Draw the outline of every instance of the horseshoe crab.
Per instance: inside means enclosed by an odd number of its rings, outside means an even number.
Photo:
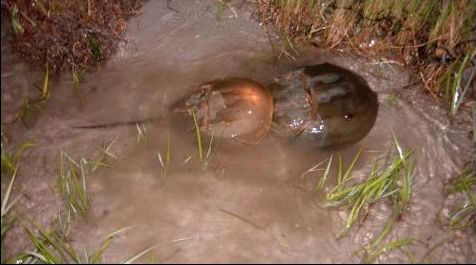
[[[369,133],[375,122],[378,110],[377,94],[370,89],[366,81],[356,73],[328,63],[318,65],[308,66],[287,73],[278,79],[277,82],[269,85],[273,94],[274,102],[274,121],[277,133],[289,137],[297,137],[311,140],[317,146],[323,148],[334,147],[353,144],[360,140]]]
[[[250,79],[238,78],[231,78],[213,81],[201,85],[199,91],[179,101],[173,106],[176,112],[195,114],[201,131],[209,135],[214,134],[236,139],[240,142],[255,144],[265,137],[270,129],[277,134],[285,137],[311,140],[317,147],[326,148],[352,144],[360,140],[368,134],[375,122],[378,110],[377,95],[369,87],[366,81],[354,72],[326,63],[321,65],[307,66],[287,73],[266,87]]]
[[[266,136],[270,128],[273,114],[273,100],[269,89],[254,81],[249,79],[239,78],[228,78],[226,79],[213,81],[200,85],[199,91],[175,104],[174,111],[196,115],[197,122],[201,131],[209,135],[213,133],[221,137],[232,138],[239,142],[250,144],[257,144],[262,138]]]

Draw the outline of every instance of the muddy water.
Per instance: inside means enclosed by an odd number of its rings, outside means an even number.
[[[18,126],[11,127],[12,143],[32,138],[42,145],[28,152],[18,183],[30,194],[22,203],[45,225],[49,225],[61,206],[60,199],[53,195],[49,187],[54,184],[57,152],[61,147],[74,155],[92,156],[102,142],[117,139],[112,149],[117,157],[110,168],[102,168],[88,176],[88,191],[92,200],[90,216],[75,222],[70,233],[75,246],[93,249],[106,234],[120,227],[133,226],[131,230],[116,239],[104,254],[104,261],[119,262],[152,245],[158,246],[153,250],[159,261],[178,263],[200,262],[358,262],[360,258],[350,255],[353,250],[377,236],[391,212],[384,203],[371,213],[364,225],[352,230],[349,236],[337,239],[344,226],[347,212],[319,208],[306,188],[309,181],[315,181],[319,174],[312,175],[306,180],[299,177],[309,168],[333,154],[342,153],[346,165],[361,147],[365,150],[354,171],[357,177],[366,174],[374,157],[385,153],[392,144],[391,131],[395,133],[404,148],[415,148],[416,168],[411,205],[406,217],[396,224],[390,239],[416,238],[430,246],[442,239],[456,235],[437,228],[435,220],[443,202],[443,184],[468,161],[475,149],[468,136],[469,124],[457,123],[450,126],[443,107],[413,89],[401,90],[397,97],[393,91],[410,83],[409,73],[397,67],[338,53],[332,54],[306,47],[300,48],[296,61],[284,60],[278,66],[274,66],[268,38],[262,27],[250,18],[250,8],[245,6],[237,12],[237,18],[228,9],[217,22],[214,2],[194,1],[149,1],[144,6],[142,15],[129,21],[127,39],[117,55],[98,72],[85,75],[80,86],[82,97],[81,105],[72,91],[70,77],[57,77],[52,81],[53,95],[44,114],[28,129]],[[200,169],[194,126],[177,124],[168,110],[171,103],[198,89],[197,85],[218,78],[247,77],[265,84],[294,67],[324,62],[336,64],[362,75],[379,95],[380,108],[375,126],[365,138],[356,144],[339,150],[318,150],[305,144],[280,138],[271,133],[257,146],[245,146],[222,141],[206,170]],[[10,120],[18,104],[13,100],[28,86],[23,75],[33,82],[41,79],[41,73],[34,72],[8,53],[2,44],[2,85],[2,122]],[[475,260],[475,243],[472,234],[459,233],[430,256],[433,262],[470,262]],[[148,142],[137,142],[137,129],[134,125],[99,129],[75,129],[71,127],[144,119],[158,116],[157,121],[147,126]],[[164,186],[159,185],[160,167],[157,152],[165,153],[169,134],[171,142],[171,160]],[[26,245],[14,240],[23,236],[17,226],[7,238],[7,250],[13,253]],[[397,250],[381,258],[379,262],[407,262],[409,257]],[[414,247],[417,258],[425,252],[425,247]]]

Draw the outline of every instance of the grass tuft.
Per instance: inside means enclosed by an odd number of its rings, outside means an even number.
[[[410,157],[413,153],[413,149],[403,150],[393,133],[393,141],[397,156],[392,160],[388,160],[388,154],[383,163],[379,163],[379,159],[375,159],[369,173],[365,179],[359,182],[354,180],[351,176],[353,170],[363,150],[360,149],[344,172],[341,154],[339,155],[336,178],[337,182],[336,186],[328,192],[324,192],[325,183],[329,177],[332,163],[332,156],[329,158],[326,169],[314,187],[314,193],[320,200],[321,207],[335,207],[348,209],[349,213],[347,218],[342,236],[346,235],[359,219],[364,222],[370,209],[377,203],[386,203],[390,202],[393,206],[391,215],[388,219],[385,226],[378,236],[367,246],[361,246],[354,251],[355,255],[365,250],[364,262],[371,262],[380,255],[395,248],[413,244],[414,239],[407,239],[389,243],[383,247],[379,248],[391,231],[395,222],[401,218],[408,206],[411,196],[411,189],[413,180],[415,159],[409,161]],[[316,167],[324,162],[321,162],[307,172],[317,171]]]
[[[106,161],[107,157],[117,158],[111,151],[111,147],[117,139],[117,137],[106,146],[106,143],[100,148],[99,153],[95,159],[91,160],[82,157],[77,160],[75,160],[63,150],[60,151],[59,160],[59,166],[57,183],[58,191],[65,202],[67,210],[61,221],[65,221],[64,227],[68,227],[71,215],[71,211],[74,215],[85,216],[89,213],[90,200],[87,194],[86,174],[94,171],[100,167],[111,167]]]
[[[14,217],[12,218],[6,215],[9,213],[13,206],[19,198],[17,198],[10,202],[10,198],[12,190],[16,175],[17,175],[18,165],[17,166],[13,174],[6,192],[2,200],[1,211],[1,222],[0,220],[1,226],[1,255],[0,259],[4,264],[4,259],[3,255],[4,251],[4,239],[7,233],[10,229],[14,222],[16,218]]]
[[[376,250],[363,259],[363,263],[371,263],[377,258],[384,253],[390,252],[391,251],[396,248],[402,248],[411,245],[415,244],[416,240],[411,238],[409,239],[405,239],[397,241],[394,241],[387,244],[381,248]]]
[[[58,186],[62,197],[66,204],[67,208],[75,214],[82,216],[85,216],[88,212],[90,203],[86,191],[86,185],[84,163],[80,159],[78,163],[71,159],[72,158],[63,151],[60,151],[60,163],[58,177]]]
[[[117,136],[108,144],[103,143],[103,145],[100,149],[98,154],[95,159],[91,160],[89,160],[82,158],[82,159],[84,163],[90,165],[91,169],[91,171],[94,171],[101,167],[111,167],[108,161],[108,157],[112,158],[113,159],[117,159],[116,155],[112,152],[112,147],[115,142],[116,142],[117,138]]]
[[[53,229],[48,231],[38,224],[33,220],[30,220],[31,224],[39,233],[34,232],[30,225],[23,224],[25,231],[33,245],[33,250],[28,250],[23,252],[12,260],[12,262],[19,263],[38,263],[61,264],[73,263],[76,264],[93,264],[102,263],[102,255],[109,246],[112,241],[119,235],[131,229],[131,227],[122,228],[114,231],[105,237],[97,248],[90,255],[84,246],[81,252],[77,251]],[[141,257],[155,247],[154,246],[143,251],[124,261],[123,263],[129,264]]]
[[[1,168],[2,174],[7,174],[12,175],[16,170],[18,166],[19,160],[23,151],[27,149],[32,147],[37,146],[37,144],[31,141],[27,141],[17,144],[14,148],[12,153],[11,154],[7,154],[3,145],[3,141],[2,140],[1,147],[2,151],[1,152]]]
[[[212,131],[212,133],[209,144],[208,145],[207,152],[204,156],[204,152],[202,144],[202,139],[200,131],[200,127],[199,127],[195,112],[193,111],[192,110],[192,115],[196,132],[197,142],[198,153],[200,166],[202,170],[206,170],[208,167],[213,157],[216,153],[217,152],[221,137],[220,137],[215,145],[213,145],[215,136],[215,131]],[[188,157],[185,163],[184,161],[184,164],[189,161]]]
[[[255,12],[260,22],[265,25],[264,29],[268,35],[268,24],[272,24],[277,28],[276,33],[284,44],[295,42],[306,42],[327,50],[349,51],[372,59],[384,57],[397,64],[410,66],[418,73],[426,91],[435,96],[444,97],[445,88],[451,96],[445,96],[450,106],[450,112],[453,116],[461,106],[466,106],[463,102],[472,100],[465,91],[467,85],[461,83],[462,70],[474,68],[475,29],[476,2],[471,0],[451,1],[424,0],[420,1],[406,0],[368,1],[363,0],[347,1],[312,0],[306,1],[284,0],[258,0]],[[281,54],[292,49],[283,46]],[[273,54],[276,49],[272,44]],[[281,55],[274,57],[279,59]]]
[[[476,184],[476,177],[474,169],[474,161],[467,169],[457,176],[456,181],[446,187],[445,191],[446,195],[450,195],[454,194],[465,193],[466,197],[466,200],[457,204],[452,206],[449,214],[445,220],[439,222],[442,222],[444,226],[451,230],[457,230],[464,229],[470,226],[475,224],[476,218],[476,203],[474,195],[474,191]]]
[[[446,74],[442,76],[440,80],[440,84],[444,85],[445,89],[445,94],[447,99],[450,103],[450,115],[453,116],[456,114],[462,104],[464,99],[470,88],[471,84],[471,79],[475,77],[476,68],[474,67],[469,78],[468,78],[466,83],[464,83],[463,75],[464,71],[469,65],[469,59],[474,57],[475,52],[472,48],[466,55],[463,59],[459,59],[453,62],[448,68]]]

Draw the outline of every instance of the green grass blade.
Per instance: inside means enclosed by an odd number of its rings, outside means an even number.
[[[324,173],[317,184],[314,189],[315,193],[318,194],[322,192],[324,187],[325,183],[326,182],[330,172],[330,169],[332,162],[333,155],[331,155],[325,171]],[[311,169],[312,170],[324,162],[325,161],[323,161]]]
[[[56,264],[63,263],[61,259],[51,252],[42,240],[37,236],[26,226],[24,226],[26,232],[28,236],[32,242],[39,253],[38,254],[41,260],[43,260],[47,263]],[[33,256],[36,257],[38,256]]]
[[[251,225],[257,229],[262,230],[266,230],[265,227],[261,226],[250,220],[230,211],[220,208],[219,210],[236,218],[242,221]]]
[[[339,153],[338,162],[338,171],[337,175],[338,183],[337,182],[338,190],[339,190],[343,188],[343,182],[342,167],[342,155],[343,154]]]
[[[343,182],[345,182],[349,177],[352,170],[361,154],[363,150],[364,149],[360,148],[357,154],[354,158],[350,165],[347,169],[343,177]]]
[[[394,132],[393,131],[392,129],[392,135],[395,146],[396,147],[401,160],[402,160],[402,161],[404,165],[404,167],[408,167],[406,165],[406,162],[404,158],[403,159],[403,154],[401,146],[399,144]]]
[[[46,69],[44,79],[42,91],[42,99],[47,99],[49,96],[49,91],[48,87],[49,79],[49,60],[47,59],[46,65]]]
[[[15,169],[14,173],[8,187],[4,197],[2,201],[1,212],[1,218],[3,218],[7,212],[8,203],[13,186],[13,185],[16,175],[18,168],[18,164]]]
[[[440,247],[448,241],[448,238],[443,238],[428,248],[423,255],[421,259],[421,263],[431,263],[426,260],[436,249]]]
[[[54,264],[51,260],[49,260],[44,256],[36,252],[30,251],[26,251],[23,253],[33,257],[34,258],[35,258],[45,263],[49,263]]]
[[[373,250],[384,240],[386,236],[390,233],[394,223],[396,220],[400,211],[399,207],[397,202],[394,202],[392,213],[391,217],[388,219],[386,224],[384,228],[377,238],[374,240],[370,246],[370,249]]]
[[[14,35],[23,34],[24,32],[24,28],[23,28],[21,23],[19,20],[18,12],[18,8],[16,6],[11,10],[10,17],[11,15],[11,20],[13,31],[16,34]]]
[[[403,214],[403,213],[406,209],[411,197],[411,190],[412,186],[413,178],[414,167],[416,159],[413,159],[410,165],[410,166],[406,171],[403,180],[400,197],[401,197],[401,213],[399,214]]]
[[[38,144],[34,142],[30,141],[25,141],[27,142],[23,142],[16,146],[15,147],[15,151],[13,156],[13,160],[16,161],[18,161],[19,157],[23,152],[26,149],[32,147],[38,146]]]
[[[318,163],[312,167],[302,174],[301,175],[299,178],[300,179],[304,179],[309,173],[314,172],[319,170],[318,167],[322,165],[325,161],[325,160]]]
[[[138,259],[143,256],[154,248],[158,246],[159,245],[155,245],[151,247],[150,247],[139,253],[130,258],[129,258],[122,263],[124,264],[131,264]]]
[[[198,150],[199,157],[200,163],[202,166],[204,162],[203,155],[202,144],[200,132],[199,126],[197,121],[196,116],[194,111],[192,111],[192,114],[196,131]]]
[[[389,252],[396,248],[411,245],[417,242],[413,239],[404,239],[399,241],[391,242],[380,249],[372,253],[368,257],[364,259],[364,263],[371,263],[383,253],[385,252]]]
[[[89,259],[91,262],[92,263],[96,263],[100,262],[100,258],[102,254],[107,248],[114,237],[115,237],[119,234],[129,230],[133,227],[124,227],[126,228],[119,229],[115,231],[114,231],[105,237],[105,238],[98,249],[95,251]]]

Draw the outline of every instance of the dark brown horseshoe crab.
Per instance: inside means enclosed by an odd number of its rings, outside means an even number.
[[[378,110],[377,95],[369,87],[364,79],[353,72],[331,64],[326,63],[318,65],[304,67],[287,73],[281,77],[276,82],[269,85],[269,89],[252,80],[240,78],[232,78],[217,80],[201,85],[199,91],[181,100],[174,105],[174,111],[184,113],[195,113],[201,131],[207,134],[219,135],[236,139],[240,142],[256,144],[269,132],[272,123],[273,132],[286,137],[312,140],[317,147],[326,148],[352,144],[360,140],[368,134],[375,122]]]
[[[366,81],[356,73],[328,63],[304,67],[283,75],[277,82],[270,85],[275,104],[273,120],[280,135],[310,139],[319,147],[326,148],[352,144],[360,140],[368,134],[375,122],[378,110],[377,94],[370,89]]]

